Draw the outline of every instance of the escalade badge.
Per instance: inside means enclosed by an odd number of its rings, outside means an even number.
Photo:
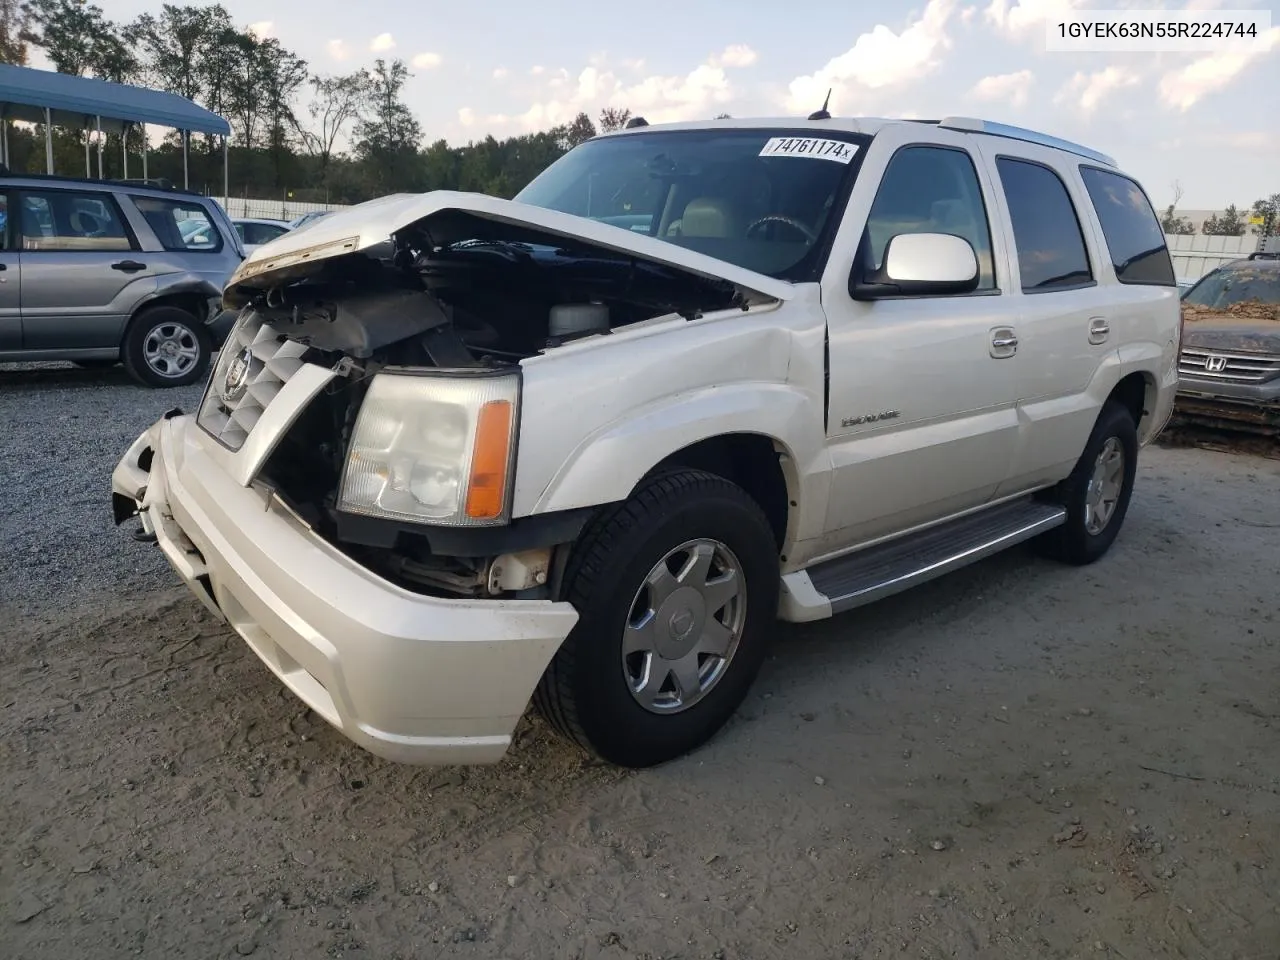
[[[229,404],[237,402],[243,395],[248,385],[250,365],[252,358],[251,348],[247,347],[231,361],[228,367],[220,393],[223,402]]]

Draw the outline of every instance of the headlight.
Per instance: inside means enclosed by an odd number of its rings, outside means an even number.
[[[403,370],[376,374],[361,404],[339,491],[338,508],[346,512],[451,526],[494,526],[508,522],[520,379],[517,373],[458,375]]]

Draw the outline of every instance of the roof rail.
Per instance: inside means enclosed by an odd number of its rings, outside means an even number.
[[[1062,150],[1114,167],[1118,166],[1115,160],[1107,155],[1076,143],[1025,128],[981,119],[961,117],[946,117],[937,124],[944,128],[980,133],[1024,141]]]

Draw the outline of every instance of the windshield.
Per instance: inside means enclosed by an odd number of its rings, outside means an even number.
[[[1215,309],[1225,309],[1233,304],[1250,301],[1258,301],[1265,304],[1280,304],[1280,268],[1249,263],[1236,267],[1221,267],[1208,274],[1183,296],[1184,302]]]
[[[658,238],[772,277],[795,281],[816,279],[868,138],[833,131],[820,139],[805,131],[725,129],[627,134],[584,142],[554,163],[515,196],[516,201],[580,216]]]

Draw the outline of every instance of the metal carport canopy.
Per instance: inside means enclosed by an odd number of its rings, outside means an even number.
[[[84,128],[87,120],[101,117],[102,129],[119,134],[128,123],[151,124],[187,131],[228,136],[231,131],[228,121],[193,102],[176,94],[136,86],[12,65],[0,65],[0,104],[5,118],[35,123],[46,123],[46,108],[54,125]]]
[[[223,137],[224,197],[228,189],[228,143],[231,130],[227,120],[177,94],[137,86],[0,63],[0,159],[8,163],[8,120],[45,124],[46,173],[53,174],[52,126],[122,133],[133,125],[154,124],[182,131],[184,186],[188,186],[188,144],[191,131]],[[86,137],[85,148],[86,177],[90,176],[89,143]],[[127,145],[122,139],[122,152],[126,178],[128,165]],[[146,139],[144,135],[142,156],[144,179],[147,165]],[[99,178],[103,169],[101,137],[98,143]]]

